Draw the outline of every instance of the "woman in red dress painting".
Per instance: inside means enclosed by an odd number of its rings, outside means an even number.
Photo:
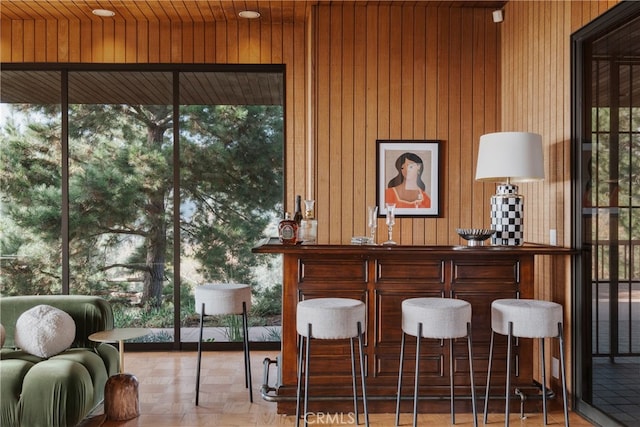
[[[398,171],[398,175],[389,181],[387,188],[385,190],[385,203],[395,203],[396,208],[431,208],[431,200],[425,191],[426,187],[421,177],[424,170],[424,165],[422,159],[417,155],[413,153],[407,152],[398,157],[394,165]]]

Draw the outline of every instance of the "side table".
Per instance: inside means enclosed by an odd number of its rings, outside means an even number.
[[[104,409],[107,419],[120,421],[135,418],[140,415],[138,394],[139,384],[137,378],[131,374],[125,373],[124,368],[124,341],[130,339],[141,337],[150,333],[150,330],[145,328],[115,328],[115,329],[97,332],[89,336],[90,340],[98,342],[119,342],[119,356],[120,374],[109,377],[105,386]]]

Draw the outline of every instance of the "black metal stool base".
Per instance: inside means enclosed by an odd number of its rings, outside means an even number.
[[[245,386],[249,391],[250,402],[253,403],[252,382],[251,376],[250,355],[249,345],[248,324],[247,311],[245,302],[243,302],[242,322],[243,324],[243,346],[245,375]],[[200,324],[198,346],[197,372],[196,381],[196,387],[195,406],[199,405],[200,374],[201,370],[201,356],[202,350],[203,328],[205,308],[205,304],[203,302],[200,317]]]
[[[509,321],[507,353],[507,368],[506,379],[505,402],[505,427],[509,427],[510,405],[511,371],[512,341],[514,337],[513,332],[513,323]],[[569,427],[568,405],[567,398],[564,345],[563,327],[562,323],[558,323],[558,335],[560,350],[561,376],[563,399],[563,407],[565,423],[565,427]],[[544,425],[548,425],[546,382],[545,347],[544,338],[540,338],[540,354],[542,377],[542,393],[543,409]],[[494,336],[495,332],[492,330],[491,335],[486,388],[483,420],[486,425],[488,422],[488,406],[494,343]]]
[[[305,427],[308,427],[309,373],[310,347],[312,332],[312,325],[308,324],[307,337],[299,336],[298,363],[297,391],[296,404],[296,427],[300,425],[300,404],[302,389],[302,371],[304,370],[304,411],[303,414]],[[363,404],[363,408],[365,419],[365,425],[369,427],[369,422],[364,363],[364,357],[363,336],[361,323],[357,322],[357,328],[360,357],[360,369],[362,384]],[[356,384],[356,371],[355,362],[354,339],[350,338],[353,397],[356,421],[356,425],[359,425],[358,412],[358,398]],[[305,339],[307,343],[305,348],[304,343]],[[304,369],[303,368],[303,358],[304,360]]]
[[[417,413],[419,385],[419,369],[420,345],[423,323],[418,323],[416,344],[415,374],[413,396],[413,426],[417,427]],[[472,409],[474,421],[474,427],[478,427],[477,420],[477,415],[474,380],[471,329],[471,325],[467,322],[467,335],[471,390],[472,404]],[[399,426],[400,407],[402,380],[404,364],[404,354],[406,338],[406,334],[403,330],[401,341],[401,346],[396,406],[395,426]],[[455,424],[454,388],[453,365],[453,339],[449,339],[450,355],[449,359],[450,389],[450,401],[451,423]]]

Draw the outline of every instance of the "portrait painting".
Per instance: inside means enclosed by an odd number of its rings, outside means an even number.
[[[376,197],[379,216],[385,216],[387,212],[387,204],[394,204],[395,215],[399,217],[409,217],[440,216],[440,181],[439,177],[440,153],[440,142],[429,140],[378,140],[376,152],[377,156],[377,192]]]

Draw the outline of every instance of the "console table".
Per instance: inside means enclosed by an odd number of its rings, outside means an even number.
[[[473,316],[472,330],[475,383],[481,392],[486,382],[491,324],[491,301],[500,298],[534,298],[534,259],[536,255],[569,255],[571,249],[530,244],[518,247],[418,246],[300,245],[283,245],[273,238],[262,241],[252,251],[257,254],[283,254],[282,334],[279,367],[281,381],[277,391],[278,413],[295,414],[297,354],[296,307],[299,300],[320,297],[343,297],[361,300],[367,305],[367,322],[365,348],[369,410],[373,412],[394,412],[401,337],[401,301],[407,298],[420,297],[440,297],[464,299],[472,304]],[[323,397],[309,403],[312,411],[336,412],[352,410],[349,346],[347,341],[319,342],[312,348],[310,385],[311,395]],[[440,340],[424,340],[421,346],[421,373],[420,406],[423,410],[449,412],[449,346]],[[533,354],[530,340],[519,339],[516,343],[513,362],[516,374],[514,385],[525,392],[536,393],[533,377]],[[466,340],[456,340],[454,354],[455,385],[457,398],[470,397]],[[496,335],[492,381],[496,396],[504,394],[506,363],[506,338]],[[415,341],[406,348],[406,384],[411,384],[412,368],[411,355],[415,355]],[[400,410],[411,411],[408,401]],[[497,407],[503,408],[504,400]]]

